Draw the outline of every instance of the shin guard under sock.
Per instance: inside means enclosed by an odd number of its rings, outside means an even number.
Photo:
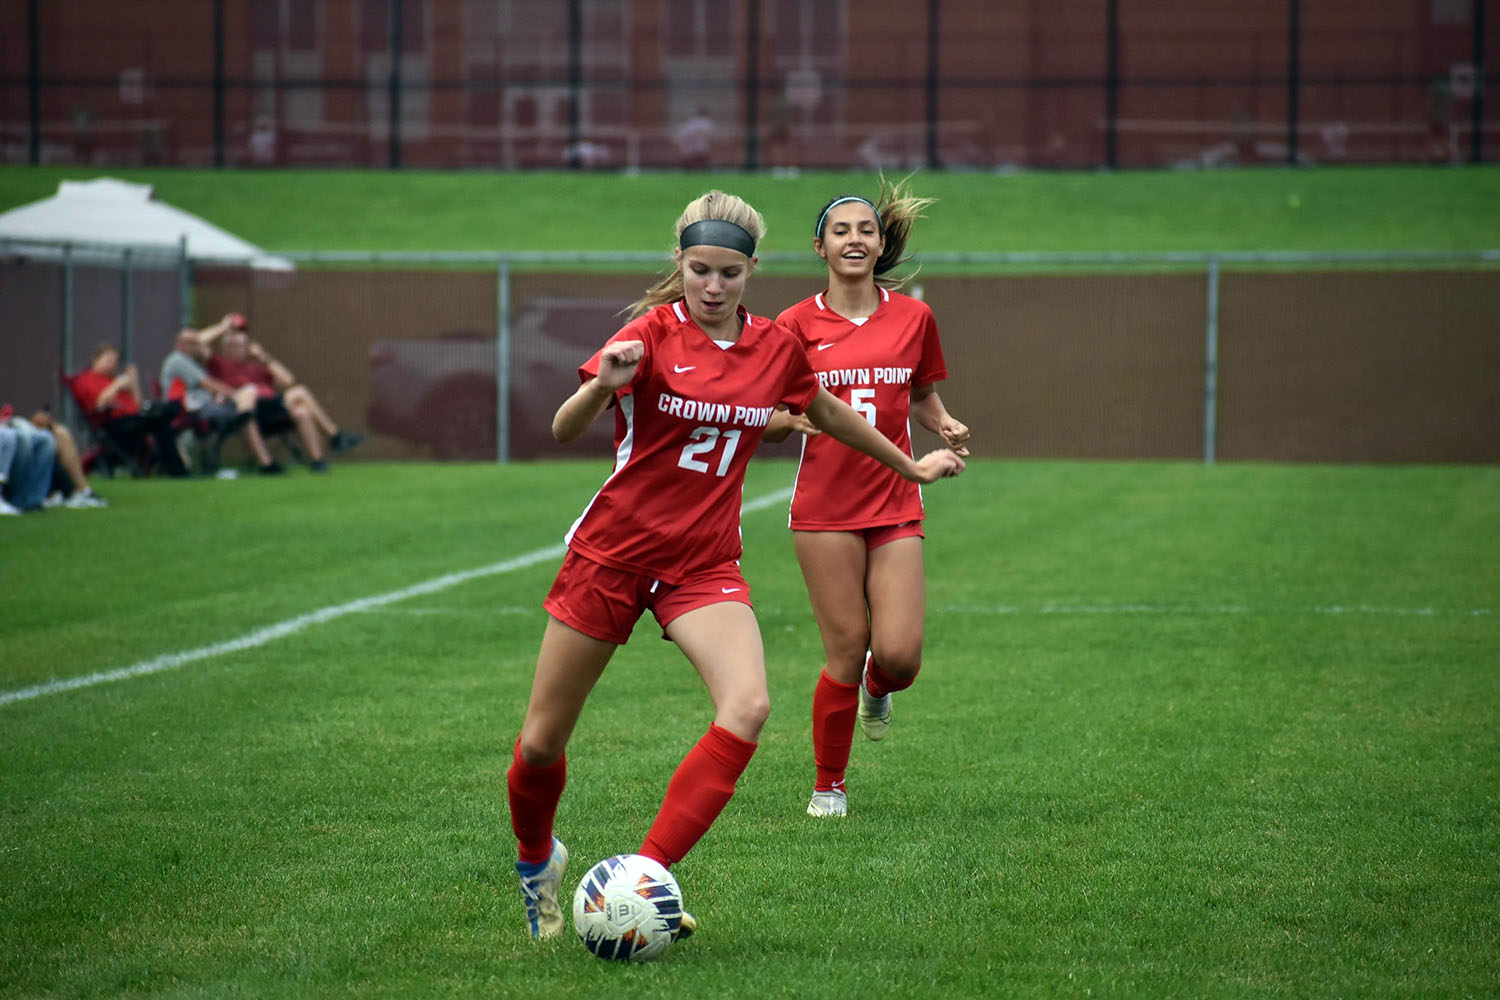
[[[554,819],[566,780],[566,755],[562,756],[553,764],[541,767],[526,762],[521,754],[519,738],[513,751],[513,762],[507,773],[507,788],[513,829],[518,840],[520,861],[531,863],[545,863],[551,856]]]
[[[685,757],[670,781],[663,802],[639,852],[667,866],[681,859],[706,832],[733,795],[735,783],[748,764],[757,746],[716,725],[712,726]]]
[[[820,675],[815,689],[812,710],[812,737],[816,770],[814,791],[843,790],[855,725],[858,697],[858,684],[842,684],[834,680],[824,671]]]

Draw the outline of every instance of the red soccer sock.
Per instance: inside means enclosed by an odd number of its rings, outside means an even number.
[[[816,771],[814,791],[843,790],[850,753],[857,711],[858,685],[842,683],[834,680],[824,671],[820,675],[815,688],[812,710],[812,734]]]
[[[716,725],[711,725],[708,731],[685,757],[670,781],[661,807],[638,853],[669,866],[683,857],[706,832],[733,795],[736,781],[746,768],[757,746]]]
[[[892,692],[903,690],[911,686],[916,678],[917,672],[904,679],[896,679],[885,673],[874,660],[872,653],[866,661],[865,686],[867,691],[876,699]],[[920,663],[917,670],[920,671]]]
[[[526,762],[521,754],[519,738],[513,751],[513,762],[507,773],[507,788],[513,829],[518,840],[520,860],[531,864],[545,863],[551,856],[554,819],[566,780],[566,755],[562,756],[553,764],[541,767]]]

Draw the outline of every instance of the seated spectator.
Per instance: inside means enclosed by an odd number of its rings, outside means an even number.
[[[50,434],[37,430],[26,421],[10,417],[0,422],[0,515],[9,516],[42,509],[52,481],[56,451],[54,441]]]
[[[233,387],[255,385],[259,396],[255,418],[263,433],[274,433],[290,425],[295,427],[313,471],[326,471],[328,467],[324,449],[325,435],[328,448],[337,453],[349,451],[363,442],[364,434],[344,430],[334,423],[309,389],[298,383],[288,368],[267,353],[261,345],[250,340],[244,318],[236,314],[230,317],[230,328],[220,337],[219,350],[206,364],[208,373]]]
[[[53,420],[51,414],[44,410],[33,414],[30,420],[32,426],[51,435],[56,449],[51,491],[43,503],[44,507],[61,506],[73,509],[89,509],[109,506],[107,501],[92,490],[87,478],[81,453],[72,434],[66,426]],[[0,408],[0,419],[4,418],[9,405]]]
[[[176,388],[180,387],[184,409],[204,419],[219,442],[240,428],[262,474],[276,474],[284,470],[274,461],[253,418],[259,394],[254,385],[232,386],[209,374],[202,364],[210,360],[210,346],[229,328],[231,317],[227,315],[222,321],[201,331],[185,328],[178,334],[173,349],[163,361],[159,381],[169,397],[176,397]]]
[[[20,508],[10,503],[7,498],[10,491],[10,472],[18,448],[19,436],[12,428],[0,426],[0,516],[17,516],[23,513]]]
[[[173,422],[184,410],[178,401],[154,402],[143,409],[138,371],[132,363],[119,373],[119,351],[111,345],[102,343],[95,351],[89,368],[69,380],[75,399],[92,426],[108,437],[127,455],[138,456],[144,453],[147,438],[154,442],[156,459],[167,474],[176,477],[188,476],[188,471],[177,448]]]

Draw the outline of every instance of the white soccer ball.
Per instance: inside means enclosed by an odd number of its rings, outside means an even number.
[[[683,911],[680,887],[671,873],[656,861],[640,855],[627,854],[605,858],[587,872],[575,892],[573,906],[574,926],[586,948],[601,959],[647,961],[660,957],[672,943],[680,925]]]

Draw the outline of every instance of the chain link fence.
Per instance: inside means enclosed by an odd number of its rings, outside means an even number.
[[[1273,461],[1500,462],[1500,333],[1493,306],[1500,298],[1500,251],[1385,253],[930,254],[910,292],[926,299],[938,317],[951,374],[942,391],[949,408],[976,429],[974,452],[980,456]],[[290,273],[189,262],[182,254],[15,241],[0,244],[0,300],[7,304],[0,398],[23,410],[45,406],[72,418],[59,376],[84,366],[96,343],[112,343],[150,379],[182,324],[204,326],[233,310],[249,317],[250,332],[312,389],[339,424],[371,433],[362,458],[500,461],[610,452],[610,427],[602,420],[581,443],[560,450],[549,434],[554,408],[577,386],[577,368],[624,320],[620,312],[659,274],[665,260],[658,254],[285,254],[300,265]],[[745,297],[751,311],[772,315],[820,288],[823,278],[801,254],[767,254]],[[794,455],[794,443],[769,450]]]

